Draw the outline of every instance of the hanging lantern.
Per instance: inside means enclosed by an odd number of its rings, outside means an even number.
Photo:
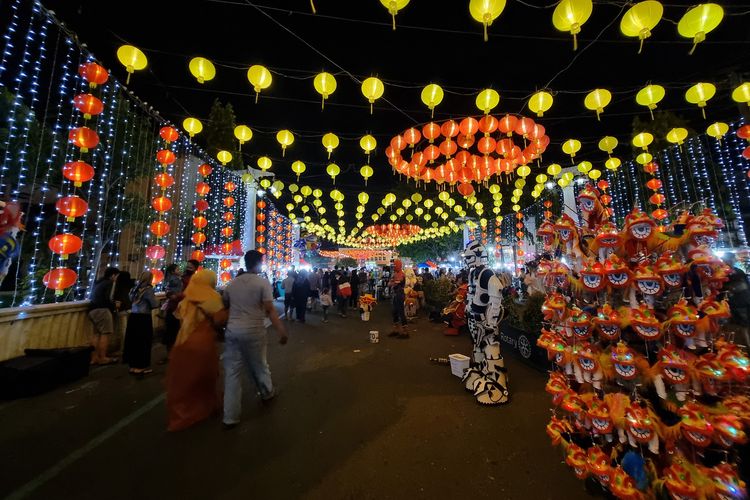
[[[87,163],[82,161],[73,161],[65,164],[63,168],[63,176],[74,183],[74,186],[78,187],[82,186],[82,183],[91,180],[95,173],[93,167]]]
[[[227,222],[232,222],[235,218],[234,214],[231,212],[225,212],[222,217],[223,220]]]
[[[176,159],[175,153],[168,149],[164,149],[157,152],[156,156],[157,162],[161,164],[163,168],[165,168],[173,163]]]
[[[371,152],[375,149],[377,145],[377,141],[373,136],[368,134],[364,136],[360,139],[360,146],[363,150],[367,156],[369,162],[369,156]]]
[[[152,279],[151,283],[153,287],[159,284],[164,278],[164,273],[159,269],[151,269],[150,271],[152,275]]]
[[[384,86],[382,81],[375,77],[369,77],[362,82],[361,89],[363,95],[367,98],[370,105],[370,110],[372,115],[373,109],[373,103],[383,95],[384,91]]]
[[[226,237],[227,238],[231,237],[233,233],[233,228],[228,226],[223,228],[222,228],[221,232],[222,236]]]
[[[544,91],[538,91],[530,97],[528,104],[529,109],[533,112],[537,114],[538,117],[543,117],[544,112],[548,111],[551,107],[553,103],[553,99],[552,95],[548,92]]]
[[[66,233],[62,234],[59,234],[51,238],[48,243],[50,250],[54,253],[60,255],[61,260],[66,260],[70,254],[78,253],[82,247],[82,239],[75,235]]]
[[[191,254],[190,258],[199,262],[203,262],[205,258],[205,254],[203,251],[195,249]]]
[[[234,128],[234,136],[238,139],[239,143],[239,149],[241,150],[242,145],[252,139],[253,133],[249,127],[245,125],[240,125]]]
[[[56,208],[59,213],[65,216],[67,221],[71,223],[75,218],[83,216],[88,210],[88,205],[84,200],[77,196],[68,196],[59,199],[56,203]]]
[[[335,148],[339,146],[339,138],[335,134],[331,133],[326,133],[322,138],[322,143],[328,153],[328,158],[330,159],[331,154]]]
[[[120,63],[125,67],[128,74],[126,80],[126,84],[129,84],[130,75],[135,71],[144,69],[147,65],[147,59],[144,53],[139,49],[130,45],[122,45],[117,52],[117,57]]]
[[[593,7],[591,0],[561,0],[557,5],[553,13],[552,19],[554,27],[560,31],[568,32],[573,35],[574,45],[574,51],[578,49],[577,38],[577,34],[581,32],[581,27],[588,19],[592,13]]]
[[[306,164],[301,161],[297,160],[298,161],[293,162],[291,166],[292,171],[297,175],[297,180],[299,180],[300,175],[305,172],[306,168]]]
[[[337,175],[339,175],[340,171],[340,167],[337,165],[333,163],[332,163],[328,165],[326,169],[326,173],[332,178],[333,182],[334,186],[335,184],[335,179]]]
[[[236,184],[232,181],[227,181],[224,185],[224,189],[230,193],[236,190]]]
[[[95,148],[99,143],[99,138],[96,132],[88,127],[78,127],[70,130],[69,135],[69,139],[76,147],[80,148],[81,153],[87,153],[91,148]]]
[[[221,259],[220,264],[221,269],[226,269],[230,268],[232,264],[230,260],[228,259]]]
[[[694,85],[686,91],[685,96],[686,101],[692,104],[696,104],[701,110],[703,118],[706,119],[705,110],[706,103],[715,95],[716,88],[713,84],[701,82]]]
[[[183,126],[184,130],[188,133],[191,138],[200,133],[203,129],[203,125],[198,119],[194,118],[186,118],[183,122]]]
[[[598,121],[600,119],[600,115],[605,107],[611,102],[611,93],[605,89],[596,89],[592,91],[585,97],[584,104],[587,109],[596,111],[597,119]]]
[[[444,91],[439,85],[435,84],[427,84],[423,89],[421,93],[421,99],[424,104],[430,109],[431,113],[431,119],[434,115],[434,108],[442,102],[444,95]]]
[[[162,172],[155,177],[155,182],[163,191],[174,184],[174,178],[169,173]]]
[[[574,160],[576,154],[581,148],[581,142],[576,139],[569,139],[563,143],[562,148],[563,152],[567,154],[571,157],[571,160]]]
[[[330,95],[335,92],[337,85],[336,79],[332,74],[325,72],[321,72],[315,76],[313,83],[315,90],[322,95],[322,109],[324,109],[325,102]]]
[[[196,184],[196,193],[201,196],[206,196],[210,191],[210,185],[204,182],[199,182],[197,183]]]
[[[707,127],[706,131],[708,135],[720,141],[723,136],[728,132],[729,128],[728,124],[721,122],[715,122]]]
[[[200,199],[195,202],[195,207],[199,212],[203,212],[207,210],[209,206],[207,201],[204,199]]]
[[[169,126],[161,127],[159,134],[166,142],[168,144],[175,141],[179,139],[179,132],[174,128]]]
[[[647,85],[636,94],[636,101],[639,105],[648,107],[652,120],[654,119],[653,110],[656,109],[657,105],[665,96],[665,88],[659,85]]]
[[[685,128],[678,127],[672,129],[667,133],[666,138],[667,141],[673,144],[682,145],[683,141],[687,138],[688,132]]]
[[[621,165],[621,161],[620,159],[615,157],[612,157],[605,161],[605,167],[610,170],[616,171]]]
[[[199,246],[206,242],[206,237],[204,233],[200,232],[197,232],[193,234],[191,238],[193,242],[196,246]]]
[[[618,140],[614,137],[610,136],[605,136],[599,141],[598,146],[600,150],[605,152],[611,155],[618,144]]]
[[[642,148],[645,151],[647,151],[649,145],[653,142],[654,138],[653,135],[647,132],[642,132],[633,137],[632,144],[636,147]]]
[[[282,156],[284,156],[286,148],[291,145],[294,141],[294,135],[288,130],[282,130],[277,133],[276,138],[280,144],[282,148]]]
[[[478,95],[475,102],[476,106],[486,115],[499,104],[500,97],[498,92],[492,89],[483,89]]]
[[[213,170],[212,168],[209,164],[205,163],[201,165],[200,165],[198,169],[198,173],[202,176],[205,177],[209,176],[212,172]]]
[[[271,168],[272,164],[272,162],[270,158],[263,156],[259,158],[258,157],[257,164],[258,166],[261,170],[266,171]]]
[[[43,279],[43,283],[46,287],[55,291],[55,295],[62,295],[64,290],[73,285],[77,280],[77,273],[71,269],[60,267],[51,270],[44,275]]]
[[[230,208],[236,204],[234,197],[230,196],[223,198],[223,203],[225,207]]]
[[[233,157],[233,155],[228,151],[224,150],[220,150],[217,154],[217,158],[220,163],[225,167],[228,163],[232,161]]]
[[[197,80],[199,84],[203,84],[204,82],[212,80],[215,76],[216,72],[215,67],[211,61],[202,57],[195,57],[189,61],[189,70],[191,73]]]
[[[164,196],[160,196],[153,199],[152,203],[152,207],[159,212],[164,212],[168,211],[172,208],[172,204],[171,200],[167,197]]]
[[[167,251],[160,245],[153,245],[146,248],[145,255],[148,259],[155,260],[159,260],[165,257]]]
[[[389,13],[392,17],[392,29],[395,30],[396,28],[395,21],[395,17],[399,10],[403,9],[408,4],[410,0],[380,0],[381,4],[387,9]]]
[[[678,32],[682,37],[693,39],[693,46],[688,54],[692,55],[697,45],[705,40],[707,34],[715,29],[721,22],[724,15],[723,8],[717,4],[713,3],[707,3],[698,5],[689,9],[680,20],[678,24]]]
[[[155,221],[149,226],[150,232],[158,237],[162,237],[168,234],[170,230],[169,224],[163,221]]]
[[[206,227],[208,222],[206,218],[202,216],[198,216],[193,219],[193,223],[194,227],[198,229],[202,229]]]
[[[492,23],[503,11],[506,5],[506,0],[470,0],[469,5],[469,10],[473,19],[483,24],[484,42],[488,41],[488,36],[487,29]]]
[[[90,94],[80,94],[74,97],[74,105],[79,112],[83,113],[84,119],[86,120],[90,119],[94,115],[99,115],[103,110],[103,102],[96,97]]]
[[[89,62],[81,65],[79,68],[79,75],[87,81],[92,89],[97,87],[97,85],[102,85],[107,82],[109,75],[108,71],[100,65],[94,62]]]
[[[620,27],[621,31],[625,36],[632,37],[638,37],[640,41],[638,53],[642,53],[643,44],[644,40],[651,36],[651,32],[662,18],[663,12],[663,7],[659,1],[647,0],[638,3],[629,8],[621,20]]]
[[[735,102],[742,103],[746,103],[746,104],[750,102],[750,82],[744,82],[734,89],[732,93],[732,98]]]
[[[256,94],[255,102],[257,103],[259,94],[262,90],[268,88],[272,82],[272,76],[269,70],[263,66],[259,65],[253,65],[248,69],[247,76],[250,83],[251,83]]]

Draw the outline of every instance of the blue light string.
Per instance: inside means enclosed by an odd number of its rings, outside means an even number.
[[[6,32],[3,37],[5,40],[5,44],[0,62],[0,81],[5,72],[7,62],[15,46],[13,42],[13,36],[17,31],[19,18],[18,13],[21,2],[21,0],[14,0],[14,1],[11,7],[12,15]]]
[[[736,169],[732,168],[731,163],[731,152],[729,142],[725,140],[720,144],[716,139],[711,139],[713,147],[714,156],[719,164],[724,183],[728,187],[730,204],[734,213],[738,239],[741,246],[747,246],[748,243],[743,220],[738,183],[736,177]],[[730,239],[731,246],[734,247],[734,241]]]

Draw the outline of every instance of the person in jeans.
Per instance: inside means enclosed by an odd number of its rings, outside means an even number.
[[[96,282],[91,294],[88,315],[93,324],[94,334],[92,341],[93,350],[91,358],[91,364],[110,364],[116,362],[116,359],[107,357],[109,337],[114,331],[113,313],[116,309],[117,304],[112,299],[115,282],[119,273],[118,268],[110,267],[105,270],[103,277]]]
[[[250,250],[244,255],[245,265],[248,272],[232,280],[225,289],[223,295],[224,305],[230,310],[225,335],[225,347],[223,357],[225,379],[223,427],[229,430],[239,424],[241,412],[242,386],[241,381],[243,368],[247,369],[254,382],[263,402],[268,402],[274,398],[275,392],[267,359],[267,339],[264,321],[267,316],[279,335],[281,345],[286,344],[288,339],[286,331],[273,304],[273,295],[269,281],[259,276],[262,265],[263,254],[255,250]]]
[[[298,322],[305,323],[305,315],[307,302],[310,296],[310,286],[306,270],[301,270],[298,275],[294,283],[292,291],[292,295],[296,312],[296,318]]]

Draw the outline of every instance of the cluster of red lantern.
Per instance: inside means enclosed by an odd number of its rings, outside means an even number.
[[[267,228],[266,228],[265,224],[267,217],[266,211],[267,205],[266,201],[261,200],[256,203],[256,237],[255,235],[256,249],[261,253],[266,253],[265,244],[267,240],[265,233]]]
[[[744,149],[742,155],[745,159],[750,160],[750,124],[745,124],[737,129],[736,134],[740,139],[744,139],[748,142],[748,146]],[[750,171],[749,169],[746,176],[750,177]]]
[[[367,227],[364,232],[372,236],[388,242],[392,244],[395,244],[418,234],[423,230],[418,225],[408,224],[380,224]]]
[[[653,192],[649,198],[650,203],[656,206],[656,209],[652,211],[651,215],[660,222],[660,228],[662,227],[661,223],[669,214],[662,206],[666,200],[665,196],[659,192],[662,186],[662,181],[655,176],[660,166],[654,161],[644,164],[644,171],[650,174],[651,178],[646,182],[646,186]]]
[[[455,184],[459,182],[459,189],[468,192],[467,196],[473,193],[472,182],[482,183],[494,175],[511,174],[519,166],[527,164],[539,158],[546,149],[550,141],[543,126],[526,117],[507,114],[500,118],[487,114],[478,119],[467,117],[458,122],[452,119],[439,124],[431,121],[420,130],[413,127],[394,137],[385,151],[391,165],[399,173],[419,181]],[[408,159],[404,151],[407,147],[411,150]],[[427,141],[422,148],[418,147],[423,138]]]
[[[517,221],[516,225],[517,249],[516,253],[517,257],[517,269],[521,269],[524,265],[525,261],[524,257],[525,253],[522,248],[522,244],[524,239],[525,232],[524,231],[524,216],[519,210],[515,215]]]
[[[63,177],[72,183],[73,187],[66,196],[60,198],[56,204],[57,212],[64,216],[67,223],[72,222],[77,218],[82,217],[88,210],[88,203],[76,194],[76,189],[93,179],[95,172],[91,164],[84,160],[82,156],[99,144],[99,137],[93,129],[86,126],[91,118],[102,113],[104,108],[102,101],[91,93],[83,92],[74,97],[73,106],[83,115],[84,121],[83,126],[72,128],[69,132],[69,141],[79,149],[79,158],[64,165],[62,169]],[[69,255],[78,253],[82,247],[82,238],[66,231],[70,229],[66,223],[64,232],[52,237],[48,243],[50,250],[60,258],[60,264],[65,264]],[[77,272],[61,265],[45,274],[43,282],[46,287],[55,291],[55,295],[60,295],[78,280]],[[88,84],[90,92],[108,80],[109,75],[106,69],[94,62],[89,62],[80,66],[79,74]]]
[[[213,172],[213,168],[207,162],[198,167],[199,180],[196,184],[196,188],[197,199],[194,206],[197,214],[193,219],[194,232],[191,238],[195,246],[195,248],[191,254],[190,258],[202,263],[205,258],[205,252],[202,248],[207,239],[204,230],[208,223],[205,213],[209,207],[206,197],[210,191],[210,185],[204,181]]]
[[[267,208],[267,214],[265,222],[267,222],[267,238],[267,266],[271,269],[275,269],[292,263],[293,242],[293,238],[292,223],[277,210],[273,204],[269,204]]]

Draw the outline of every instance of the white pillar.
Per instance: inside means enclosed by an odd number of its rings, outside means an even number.
[[[292,263],[297,270],[299,267],[300,251],[296,249],[292,249]],[[295,223],[293,226],[292,236],[293,236],[292,242],[295,243],[299,240],[300,236],[300,225]]]
[[[246,209],[244,225],[244,236],[242,244],[243,248],[243,253],[256,248],[255,236],[256,222],[257,185],[254,180],[246,185]]]
[[[575,191],[572,181],[568,186],[562,188],[564,205],[563,210],[565,214],[572,218],[576,225],[579,224],[576,206]],[[570,172],[575,175],[577,173],[577,169],[573,167],[562,169],[561,173]]]

